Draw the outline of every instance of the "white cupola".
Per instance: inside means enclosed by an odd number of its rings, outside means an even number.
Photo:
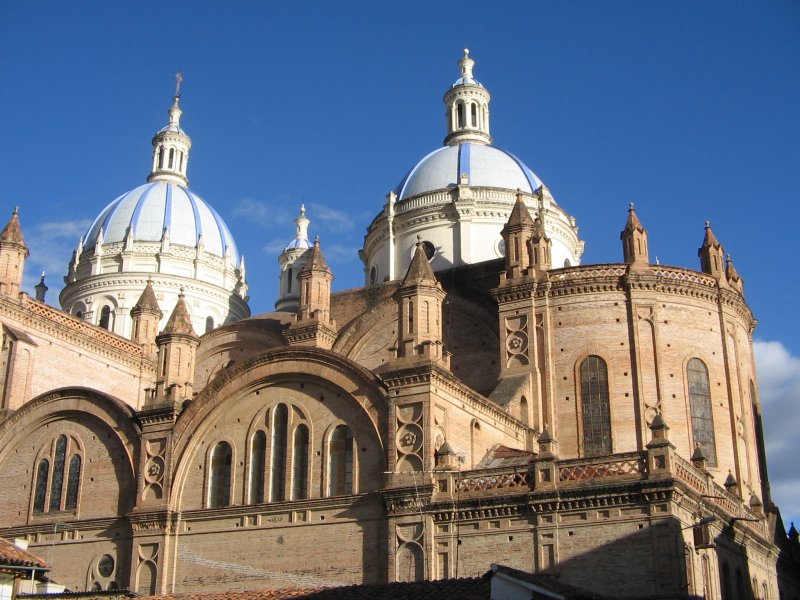
[[[176,76],[176,88],[172,106],[168,110],[169,121],[167,125],[158,131],[152,140],[153,152],[152,168],[147,182],[161,181],[188,186],[187,171],[189,152],[191,145],[191,139],[180,127],[180,120],[182,113],[179,104],[182,77],[179,72]]]
[[[473,77],[474,60],[469,57],[469,50],[464,48],[464,55],[459,62],[461,75],[444,95],[448,134],[444,141],[445,145],[454,146],[464,142],[473,142],[483,144],[492,144],[489,125],[489,111],[490,93]]]
[[[295,237],[284,249],[278,258],[280,269],[280,277],[279,296],[275,304],[276,310],[280,311],[295,312],[299,311],[300,305],[300,294],[298,278],[301,267],[307,263],[312,245],[308,240],[308,228],[310,221],[305,214],[305,207],[301,204],[300,213],[294,221],[295,225]]]

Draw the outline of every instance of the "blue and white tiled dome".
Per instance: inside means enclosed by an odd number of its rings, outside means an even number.
[[[541,180],[519,159],[511,153],[489,145],[465,142],[454,146],[447,146],[440,148],[429,154],[413,167],[394,190],[400,200],[437,190],[450,188],[457,185],[465,174],[470,186],[501,188],[513,190],[519,189],[526,193],[532,193],[542,185]]]
[[[94,247],[102,226],[104,244],[124,241],[130,226],[134,241],[160,241],[166,228],[171,243],[195,248],[201,235],[205,251],[220,257],[229,254],[234,264],[238,264],[239,256],[234,240],[226,224],[216,211],[201,198],[185,186],[162,181],[152,181],[123,194],[107,206],[94,221],[85,237],[84,248],[89,249]]]

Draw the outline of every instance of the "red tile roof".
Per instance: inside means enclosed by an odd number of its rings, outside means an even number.
[[[140,600],[287,600],[292,599],[315,600],[426,600],[434,598],[445,600],[487,600],[490,596],[490,580],[487,576],[479,578],[465,578],[404,583],[394,583],[375,585],[355,585],[331,588],[313,588],[285,590],[239,591],[226,591],[203,593],[181,593],[150,597]]]
[[[46,562],[37,556],[19,548],[7,540],[0,538],[0,569],[2,566],[31,567],[41,569],[47,568]]]

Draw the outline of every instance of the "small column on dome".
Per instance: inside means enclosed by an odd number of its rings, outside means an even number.
[[[0,234],[0,295],[15,297],[20,293],[25,262],[29,254],[29,250],[24,240],[19,221],[19,209],[15,208],[9,221]]]
[[[156,338],[158,334],[158,326],[163,316],[152,285],[152,280],[148,278],[145,288],[136,304],[130,311],[133,322],[133,330],[132,341],[144,346],[145,354],[151,358],[155,358],[157,351]]]
[[[333,275],[325,260],[317,237],[311,250],[307,263],[301,267],[298,277],[298,285],[300,289],[299,304],[299,315],[297,321],[291,324],[284,334],[289,345],[312,346],[320,348],[330,349],[336,339],[336,325],[330,316],[331,301],[330,294]]]
[[[398,306],[398,358],[424,357],[429,360],[441,361],[443,365],[449,368],[449,353],[445,352],[442,332],[443,312],[443,304],[446,294],[434,274],[427,257],[423,243],[418,236],[415,252],[404,279],[395,296]]]
[[[298,312],[300,308],[300,290],[298,280],[298,276],[302,267],[306,264],[311,254],[310,245],[308,241],[308,228],[311,221],[306,217],[305,204],[301,204],[299,216],[294,220],[295,226],[295,237],[284,249],[278,258],[280,269],[279,281],[280,279],[279,294],[275,306],[277,311]]]
[[[179,105],[180,95],[180,87],[183,80],[181,73],[176,73],[176,87],[172,105],[168,110],[169,123],[155,134],[152,140],[153,152],[152,168],[147,182],[160,181],[186,186],[188,186],[187,171],[191,138],[180,128],[180,120],[182,111]]]
[[[522,192],[518,188],[515,202],[508,220],[501,232],[505,245],[505,279],[515,279],[526,275],[531,264],[531,255],[529,251],[529,243],[534,233],[536,226],[524,201]]]
[[[464,55],[459,62],[461,76],[444,95],[444,101],[446,106],[447,130],[448,134],[444,141],[445,145],[455,145],[465,142],[472,142],[482,144],[491,144],[492,140],[489,127],[489,111],[490,93],[473,77],[474,60],[469,57],[469,50],[464,48]]]
[[[192,397],[195,355],[199,343],[199,339],[193,328],[189,311],[185,300],[184,289],[181,287],[178,300],[162,332],[155,339],[158,349],[158,378],[156,384],[156,402],[167,401],[179,402]]]
[[[722,244],[718,241],[710,227],[710,222],[706,220],[705,227],[705,233],[702,246],[698,250],[698,255],[700,259],[702,272],[709,274],[716,279],[721,287],[728,287],[728,283],[725,272],[724,251]]]
[[[634,209],[634,202],[629,203],[628,217],[625,227],[620,235],[623,247],[624,262],[629,265],[629,271],[641,271],[649,269],[648,233],[641,223]]]

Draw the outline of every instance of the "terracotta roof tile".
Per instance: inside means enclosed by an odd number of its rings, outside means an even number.
[[[48,567],[44,560],[33,554],[19,548],[9,541],[0,537],[0,568],[3,565],[27,567],[33,567],[43,569]]]

